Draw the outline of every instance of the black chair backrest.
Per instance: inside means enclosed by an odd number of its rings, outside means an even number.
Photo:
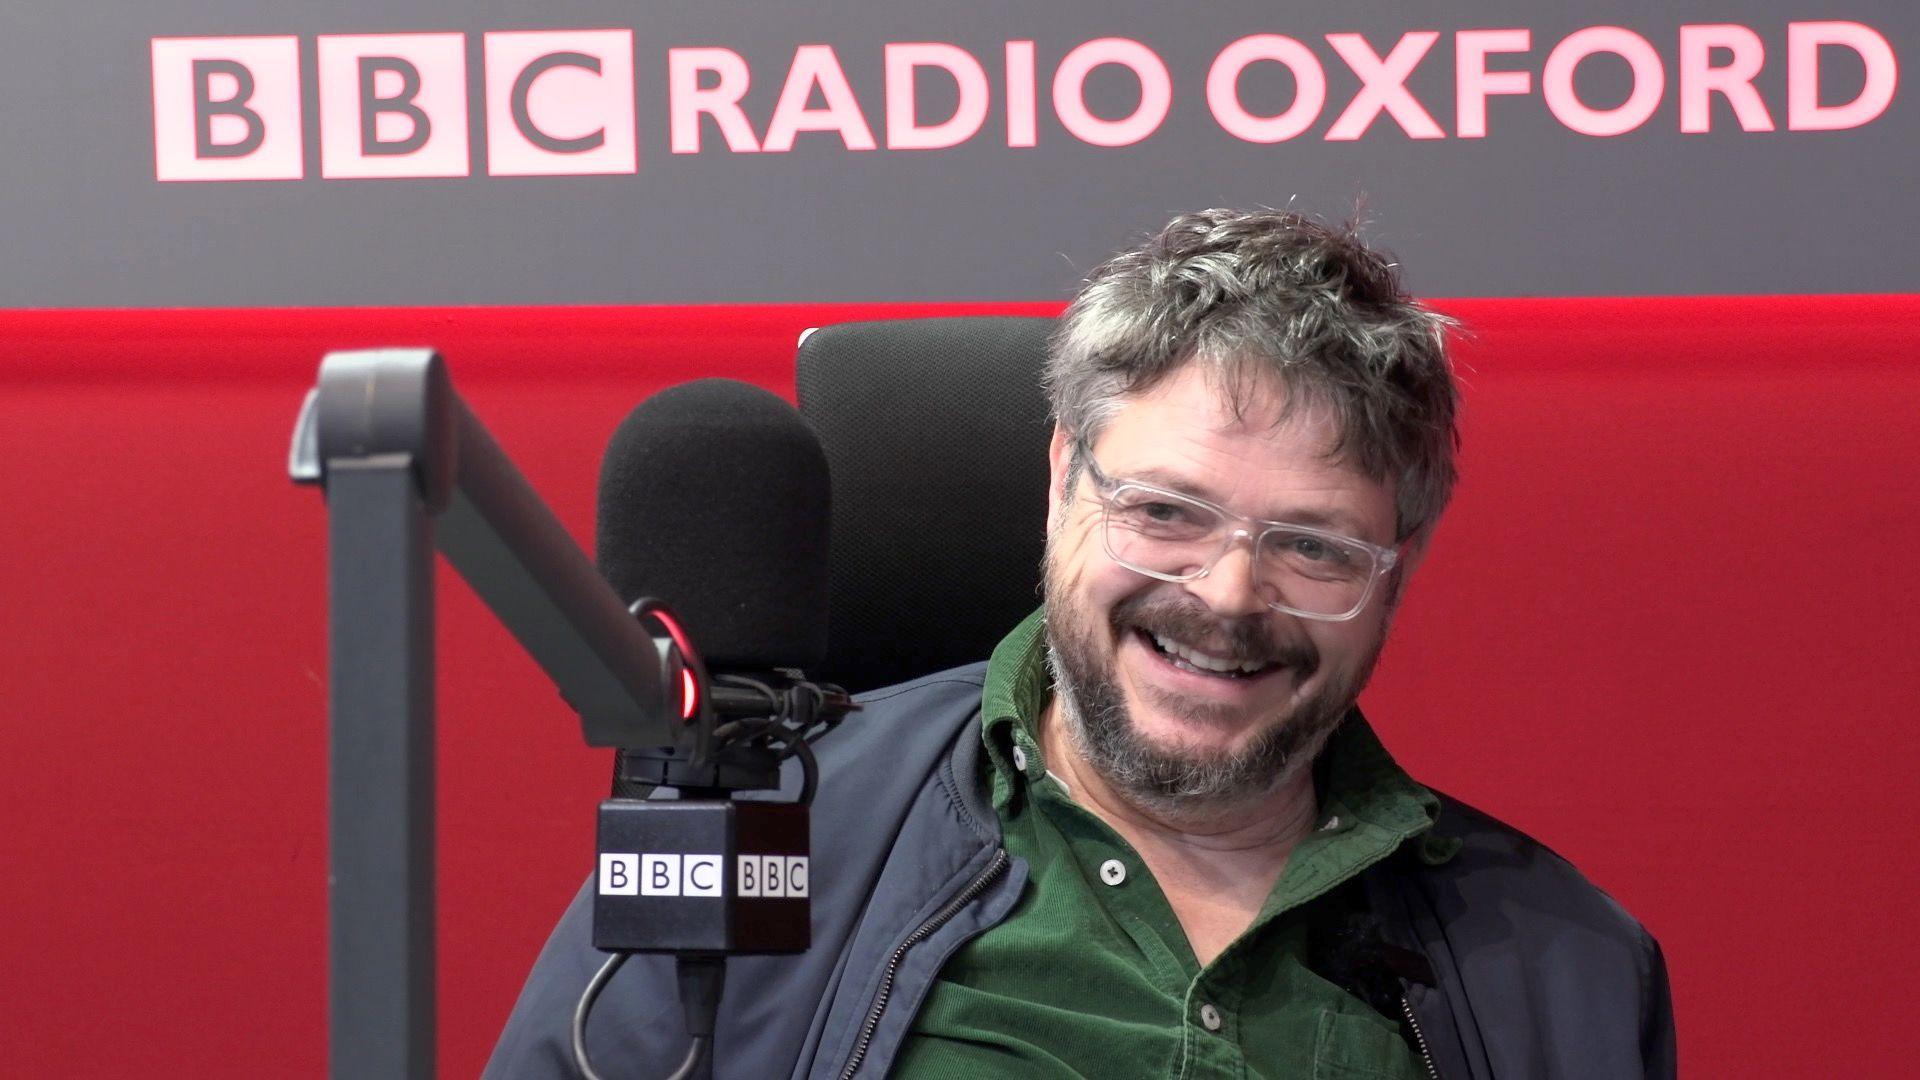
[[[804,338],[797,356],[797,403],[822,440],[832,477],[831,614],[828,661],[812,674],[855,690],[869,690],[986,657],[1001,637],[1038,605],[1048,482],[1047,450],[1051,429],[1040,379],[1051,318],[964,317],[839,324],[820,328]]]

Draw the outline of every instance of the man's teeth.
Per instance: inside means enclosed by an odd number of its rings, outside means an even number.
[[[1160,634],[1152,634],[1154,642],[1164,652],[1198,669],[1219,674],[1249,674],[1269,666],[1263,661],[1238,662],[1206,654]]]

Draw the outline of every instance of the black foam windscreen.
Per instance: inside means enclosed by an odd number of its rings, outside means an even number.
[[[667,388],[636,406],[611,437],[600,471],[596,533],[597,565],[625,603],[647,595],[666,602],[711,670],[723,672],[816,666],[826,654],[828,628],[830,500],[828,466],[818,440],[794,407],[768,391],[734,380],[706,379]]]
[[[862,691],[987,657],[994,645],[1038,604],[1047,504],[1049,417],[1041,376],[1052,318],[962,317],[839,324],[823,327],[806,337],[797,356],[797,398],[826,451],[834,486],[832,621],[830,650],[818,676]]]

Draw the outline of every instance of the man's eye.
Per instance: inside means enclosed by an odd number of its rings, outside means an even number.
[[[1114,518],[1131,528],[1160,537],[1184,536],[1212,528],[1212,518],[1200,509],[1169,500],[1143,497],[1135,501],[1118,500],[1113,506]]]
[[[1185,507],[1163,502],[1141,504],[1135,511],[1144,517],[1157,523],[1176,523],[1188,521],[1192,515]]]
[[[1296,535],[1285,539],[1280,548],[1287,556],[1313,562],[1336,563],[1347,561],[1349,557],[1347,552],[1319,538],[1301,535]]]

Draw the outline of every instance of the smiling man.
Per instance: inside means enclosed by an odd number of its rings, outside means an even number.
[[[1287,212],[1188,214],[1095,271],[1059,325],[1047,362],[1054,417],[1043,608],[1010,633],[987,662],[870,695],[860,719],[821,743],[822,785],[814,809],[814,949],[800,957],[735,960],[716,1038],[715,1076],[1532,1078],[1671,1076],[1675,1047],[1664,964],[1652,937],[1565,862],[1528,838],[1415,782],[1392,761],[1355,706],[1454,481],[1456,389],[1444,348],[1448,322],[1403,293],[1394,267],[1353,237]],[[587,945],[585,892],[544,951],[488,1072],[501,1077],[568,1075],[564,1016],[600,959]],[[622,1074],[666,1073],[680,1054],[670,966],[656,964],[609,988],[589,1044]]]

